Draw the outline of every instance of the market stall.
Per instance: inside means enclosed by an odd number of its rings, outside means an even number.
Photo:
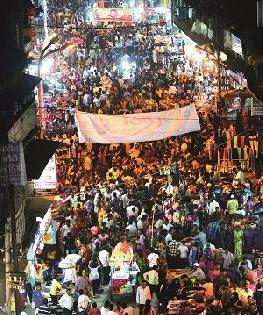
[[[116,245],[112,253],[111,259],[111,266],[112,280],[111,285],[112,295],[113,299],[115,295],[119,297],[117,298],[131,296],[134,292],[136,281],[136,276],[139,271],[139,267],[133,260],[133,249],[131,245],[127,242],[121,242]]]
[[[57,244],[57,231],[59,230],[61,222],[57,219],[59,219],[60,212],[68,199],[69,198],[63,199],[59,197],[55,197],[48,210],[42,219],[38,218],[40,222],[34,240],[31,245],[28,251],[27,256],[28,265],[27,266],[27,272],[28,278],[33,286],[36,282],[43,282],[43,272],[45,271],[46,267],[39,262],[39,257],[44,257],[50,260],[54,261],[57,253],[55,248]]]

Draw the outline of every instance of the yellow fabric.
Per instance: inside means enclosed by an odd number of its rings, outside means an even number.
[[[104,219],[107,213],[105,208],[100,208],[99,212],[98,213],[98,222],[100,227],[101,227]]]
[[[16,310],[15,299],[16,298],[12,297],[10,305],[11,312],[15,312]]]
[[[227,208],[229,212],[229,214],[235,214],[238,208],[238,201],[235,199],[230,199],[232,200],[228,200],[227,204]]]
[[[143,278],[151,285],[155,285],[159,284],[158,272],[157,274],[156,270],[150,270],[150,271],[143,274]]]
[[[205,290],[205,297],[207,298],[211,298],[213,296],[214,292],[214,288],[213,283],[209,282],[202,285],[202,286]]]
[[[57,291],[59,291],[62,287],[60,283],[55,279],[54,279],[51,286],[50,291],[50,295],[57,295]]]
[[[253,294],[250,290],[248,291],[244,290],[246,289],[241,288],[237,287],[239,288],[236,288],[236,292],[238,293],[239,298],[241,301],[244,307],[245,306],[246,306],[248,302],[248,297],[251,296],[252,298]]]

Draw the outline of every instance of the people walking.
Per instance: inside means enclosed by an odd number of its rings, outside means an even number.
[[[87,295],[85,295],[83,290],[79,290],[78,305],[78,309],[79,315],[88,315],[88,314],[90,310],[91,305],[91,301]]]

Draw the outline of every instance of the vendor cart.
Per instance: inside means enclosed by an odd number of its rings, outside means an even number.
[[[116,299],[120,300],[122,299],[129,300],[133,300],[135,288],[137,271],[138,272],[140,271],[138,266],[133,260],[133,249],[132,245],[127,242],[119,242],[115,247],[113,251],[110,259],[111,263],[111,290],[112,300]]]
[[[136,277],[138,270],[133,267],[133,265],[124,263],[121,267],[118,267],[112,266],[111,289],[111,296],[112,300],[119,300],[117,301],[123,300],[131,302],[134,300],[135,293]]]

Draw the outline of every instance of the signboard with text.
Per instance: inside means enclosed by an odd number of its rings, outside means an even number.
[[[133,20],[133,13],[131,9],[127,8],[98,8],[95,12],[95,20],[101,22],[105,21],[106,23],[107,21],[114,22],[132,22]]]
[[[254,116],[263,116],[263,102],[259,101],[254,101],[253,106],[251,108],[251,115]]]
[[[25,167],[23,157],[23,147],[21,143],[13,144],[14,143],[9,143],[4,145],[0,145],[0,180],[2,185],[4,184],[25,185],[26,183]]]

